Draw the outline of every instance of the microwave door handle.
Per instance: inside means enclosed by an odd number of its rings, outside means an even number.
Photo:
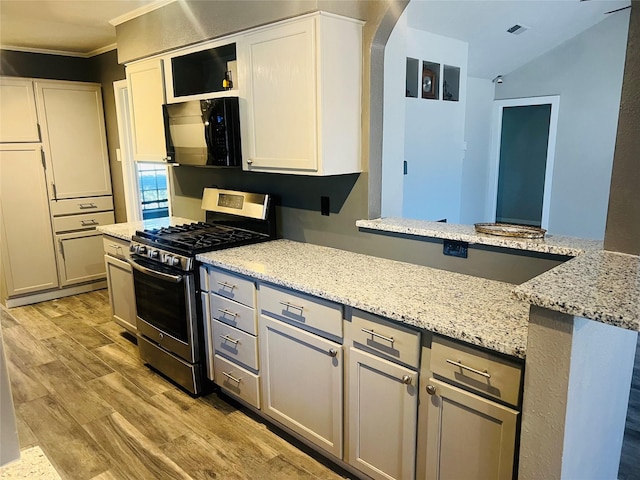
[[[183,279],[183,275],[173,275],[167,274],[153,270],[143,266],[136,262],[132,259],[129,259],[129,262],[133,268],[141,272],[149,275],[159,279],[170,281],[174,283],[180,283]]]

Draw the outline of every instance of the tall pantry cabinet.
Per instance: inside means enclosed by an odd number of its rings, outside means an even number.
[[[105,276],[101,236],[95,229],[96,225],[114,223],[113,206],[101,91],[100,85],[91,83],[0,77],[0,213],[2,261],[2,300],[12,307],[101,287]]]

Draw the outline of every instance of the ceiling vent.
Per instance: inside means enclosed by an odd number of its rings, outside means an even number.
[[[518,35],[525,32],[525,31],[529,29],[529,27],[517,24],[516,24],[507,30],[507,32],[516,35]]]

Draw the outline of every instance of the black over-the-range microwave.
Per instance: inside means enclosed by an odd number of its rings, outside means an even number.
[[[220,98],[190,101],[163,105],[168,162],[186,165],[209,166],[241,166],[241,146],[238,97],[224,97]]]

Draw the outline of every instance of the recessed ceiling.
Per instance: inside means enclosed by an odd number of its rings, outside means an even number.
[[[606,13],[630,5],[630,0],[475,0],[411,0],[407,8],[407,21],[409,27],[464,41],[469,44],[468,63],[469,76],[491,79],[498,75],[505,75],[607,18]],[[528,28],[519,35],[510,34],[507,30],[517,24]],[[628,15],[628,10],[609,15]]]
[[[0,47],[9,49],[87,57],[115,48],[116,39],[115,28],[109,21],[131,12],[148,11],[168,3],[166,0],[0,0]]]

